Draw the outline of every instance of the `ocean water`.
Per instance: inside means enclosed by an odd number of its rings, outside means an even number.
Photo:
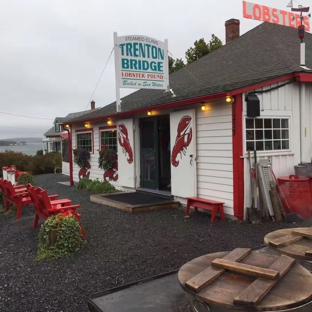
[[[37,151],[43,149],[43,144],[41,143],[27,143],[26,145],[8,146],[0,146],[0,152],[5,152],[6,150],[10,150],[16,152],[22,152],[23,154],[30,155],[36,155]]]

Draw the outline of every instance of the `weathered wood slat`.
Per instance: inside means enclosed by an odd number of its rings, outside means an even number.
[[[295,229],[291,232],[293,232],[293,234],[302,236],[307,238],[312,239],[312,228],[308,228],[306,229]]]
[[[280,276],[275,280],[270,280],[262,278],[258,278],[247,288],[238,296],[233,300],[234,304],[248,306],[254,306],[258,304],[269,292],[274,286],[291,268],[295,263],[295,259],[284,255],[280,256],[270,267],[270,269],[279,271]]]
[[[312,250],[307,250],[305,253],[305,255],[311,257],[312,255]]]
[[[225,270],[224,269],[220,269],[212,268],[210,265],[209,267],[193,277],[189,280],[185,282],[185,287],[196,292],[200,291],[202,288],[206,286],[212,282],[225,272]],[[251,249],[249,248],[236,248],[231,252],[226,255],[223,259],[231,261],[237,261],[237,262],[241,260],[249,254],[251,253]]]
[[[279,272],[275,270],[254,266],[247,264],[239,263],[222,259],[216,259],[212,261],[211,266],[216,267],[228,270],[234,272],[241,273],[247,275],[265,278],[273,280],[279,277]]]
[[[269,244],[273,246],[278,248],[301,240],[304,238],[302,236],[294,235],[290,234],[288,235],[282,236],[278,238],[272,239],[270,239]]]

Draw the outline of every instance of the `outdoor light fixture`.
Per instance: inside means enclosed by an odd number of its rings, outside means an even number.
[[[202,111],[205,111],[206,110],[206,106],[204,105],[202,105],[201,108]]]
[[[91,127],[90,126],[90,123],[86,122],[84,126],[87,128]]]
[[[247,93],[245,100],[247,103],[247,116],[250,117],[256,117],[260,116],[260,101],[258,97],[255,93],[249,93],[248,95]]]
[[[66,123],[65,128],[69,129],[67,128],[69,128],[71,127],[67,124]]]
[[[152,114],[151,110],[150,112],[149,110],[147,113],[148,116],[151,116]]]
[[[112,120],[109,119],[107,122],[108,125],[112,125],[113,121],[112,123]]]
[[[234,102],[234,98],[230,96],[226,96],[226,102],[229,103],[233,103]]]

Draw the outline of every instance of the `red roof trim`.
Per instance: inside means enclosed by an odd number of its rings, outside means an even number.
[[[295,74],[296,79],[301,82],[312,82],[312,73],[299,73]]]
[[[229,95],[233,96],[239,94],[243,93],[256,89],[267,86],[272,84],[277,83],[294,78],[295,78],[295,75],[293,74],[289,75],[288,75],[265,81],[257,84],[252,85],[242,88],[229,92]]]
[[[312,82],[312,73],[306,73],[302,72],[300,73],[296,73],[283,76],[252,85],[229,92],[225,92],[209,95],[194,98],[172,102],[164,104],[151,106],[125,112],[117,113],[105,116],[105,117],[102,116],[94,118],[77,121],[73,122],[69,124],[79,124],[88,121],[90,122],[99,121],[111,118],[120,118],[148,111],[149,110],[160,110],[193,104],[220,98],[228,96],[233,96],[266,86],[276,83],[291,79],[296,78],[297,81],[308,82]]]
[[[223,92],[224,93],[220,93],[209,95],[193,98],[164,104],[151,106],[125,112],[117,113],[103,117],[104,116],[84,120],[76,121],[69,124],[79,124],[84,122],[87,120],[90,122],[99,121],[112,118],[119,118],[144,112],[151,110],[162,110],[164,109],[177,107],[186,105],[198,103],[224,97],[226,97],[227,93]]]

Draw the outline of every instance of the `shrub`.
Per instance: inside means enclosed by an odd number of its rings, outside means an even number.
[[[43,150],[38,150],[36,153],[36,155],[43,155]]]
[[[86,189],[90,191],[92,191],[96,193],[114,193],[119,191],[113,186],[113,185],[108,182],[102,182],[97,179],[93,180],[86,178],[82,178],[78,183],[77,188],[81,190],[82,189]]]
[[[38,250],[37,255],[37,260],[40,260],[48,258],[60,258],[68,255],[74,252],[79,250],[83,245],[85,241],[82,236],[80,227],[79,223],[75,217],[69,212],[64,213],[56,215],[48,218],[41,227],[39,234]]]
[[[87,189],[88,183],[89,185],[92,181],[92,180],[86,177],[85,177],[80,180],[79,181],[77,185],[77,188],[80,190]]]
[[[49,153],[45,155],[38,155],[34,156],[26,155],[19,152],[7,151],[0,153],[0,167],[15,165],[18,170],[23,171],[31,171],[34,173],[32,174],[53,173],[56,166],[57,167],[61,167],[62,161],[61,154],[53,152],[54,153]],[[2,170],[0,170],[0,174],[2,175]]]
[[[33,185],[35,185],[35,183],[33,175],[29,173],[24,173],[20,175],[18,179],[18,183],[21,184],[25,185],[29,183]]]

